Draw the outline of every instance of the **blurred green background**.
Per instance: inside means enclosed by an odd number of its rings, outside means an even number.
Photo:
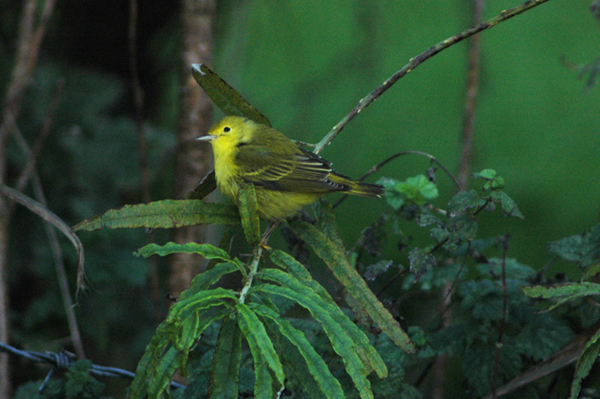
[[[473,171],[491,167],[507,180],[507,191],[514,198],[526,217],[525,221],[500,218],[484,225],[482,236],[512,233],[510,255],[538,269],[551,259],[545,250],[546,242],[581,231],[598,220],[600,185],[594,171],[600,167],[600,159],[595,155],[600,147],[599,90],[585,90],[585,83],[559,61],[562,55],[571,63],[593,62],[600,33],[598,24],[588,10],[590,1],[552,1],[481,34],[481,74],[476,114]],[[315,143],[366,95],[412,58],[434,44],[470,27],[471,3],[466,1],[423,2],[367,1],[316,1],[263,2],[226,2],[217,35],[215,69],[289,136]],[[399,151],[416,150],[432,154],[453,172],[458,169],[467,65],[467,46],[465,41],[431,59],[406,76],[352,122],[323,154],[340,171],[356,178],[378,162]],[[338,212],[339,227],[347,241],[356,239],[357,231],[384,210],[384,203],[352,197]],[[427,159],[406,155],[385,168],[379,174],[401,179],[426,171]],[[437,174],[442,198],[437,205],[442,207],[456,189],[442,173]],[[508,1],[486,2],[484,20],[518,3]]]
[[[538,269],[553,259],[546,251],[546,242],[580,232],[598,222],[600,187],[598,179],[600,138],[599,88],[586,88],[586,82],[559,61],[563,55],[569,63],[586,64],[598,59],[599,25],[589,11],[590,0],[553,0],[481,34],[481,74],[476,112],[473,171],[491,167],[507,180],[506,192],[516,200],[526,220],[483,214],[480,237],[511,233],[509,256]],[[346,0],[246,1],[218,0],[213,69],[291,138],[316,143],[367,94],[423,50],[471,26],[471,2],[459,0],[435,1]],[[51,209],[71,224],[124,204],[140,202],[138,158],[127,45],[128,1],[64,0],[58,3],[18,125],[31,144],[41,129],[58,81],[64,79],[59,108],[53,119],[51,136],[40,157],[39,172]],[[432,154],[453,172],[458,170],[467,67],[467,43],[463,41],[415,69],[358,116],[322,154],[340,172],[356,178],[393,153],[412,149]],[[88,280],[93,290],[79,301],[84,342],[94,348],[95,362],[132,369],[155,326],[146,286],[147,262],[130,255],[146,241],[142,231],[80,233],[86,247]],[[146,101],[145,115],[154,200],[172,198],[173,159],[178,112],[181,27],[177,2],[161,0],[139,2],[139,65]],[[47,340],[67,336],[47,243],[39,219],[20,207],[12,222],[10,276],[14,344],[48,350]],[[336,211],[340,232],[349,246],[360,236],[360,231],[387,209],[385,202],[351,197]],[[21,2],[0,0],[0,84],[4,94],[14,59]],[[385,175],[401,180],[427,171],[428,159],[412,155],[395,160],[369,181]],[[9,150],[9,184],[13,184],[26,160],[13,141]],[[434,204],[442,209],[457,189],[447,176],[437,172],[441,198]],[[516,5],[518,1],[486,1],[484,20]],[[424,246],[434,240],[412,226],[405,226],[417,245]],[[406,265],[406,255],[390,249],[390,257]],[[26,364],[24,370],[15,377],[17,383],[32,377]],[[578,272],[558,263],[550,272],[566,270],[575,278]],[[65,250],[74,274],[74,253],[65,241]],[[158,241],[167,241],[169,232],[159,232]]]

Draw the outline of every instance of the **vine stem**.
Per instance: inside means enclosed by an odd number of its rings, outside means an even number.
[[[316,146],[314,153],[318,154],[335,139],[342,130],[352,119],[373,102],[386,91],[395,83],[418,66],[430,58],[443,50],[468,38],[484,30],[493,28],[498,24],[550,0],[530,0],[522,4],[507,10],[502,11],[500,14],[474,27],[470,28],[431,47],[412,59],[399,70],[368,95],[359,101],[352,111],[339,122],[333,128]]]
[[[503,248],[503,252],[501,264],[501,282],[503,294],[503,298],[502,317],[500,322],[496,347],[495,359],[493,369],[492,392],[492,398],[497,399],[497,384],[499,369],[500,357],[502,346],[502,341],[506,324],[507,308],[507,295],[506,272],[506,259],[508,248],[508,241],[511,235],[507,235],[502,237],[501,241]]]
[[[250,266],[250,271],[248,275],[246,283],[240,292],[240,296],[239,301],[241,304],[245,303],[246,297],[250,288],[251,288],[253,280],[258,270],[259,265],[263,250],[263,246],[259,244],[256,247],[251,265]]]

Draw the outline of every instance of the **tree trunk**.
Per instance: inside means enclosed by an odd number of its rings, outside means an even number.
[[[206,146],[198,145],[195,139],[208,130],[212,122],[212,106],[209,98],[194,80],[191,73],[191,65],[198,63],[211,65],[212,59],[213,32],[215,17],[215,0],[182,0],[182,23],[183,59],[181,77],[181,96],[178,139],[178,148],[176,160],[175,193],[178,197],[194,189],[203,176],[209,171],[212,163]],[[192,278],[202,270],[202,259],[199,255],[183,254],[176,254],[171,261],[169,287],[171,295],[178,297],[181,292],[189,287]],[[180,228],[175,231],[173,239],[176,243],[199,242],[204,241],[204,229],[198,226]]]

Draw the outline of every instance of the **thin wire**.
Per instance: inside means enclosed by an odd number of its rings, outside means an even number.
[[[21,350],[4,343],[0,342],[0,351],[2,351],[28,359],[35,362],[51,364],[53,367],[64,369],[68,369],[77,359],[72,353],[62,353],[48,352],[44,353],[32,351]],[[133,379],[135,375],[133,372],[113,367],[109,367],[92,364],[89,370],[90,374],[100,376],[126,378]],[[187,386],[175,382],[171,382],[171,388],[184,388]],[[46,378],[45,384],[52,373],[50,373]]]

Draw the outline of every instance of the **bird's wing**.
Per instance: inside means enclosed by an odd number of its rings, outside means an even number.
[[[270,147],[261,145],[248,144],[240,147],[236,156],[236,161],[241,177],[246,181],[255,183],[268,182],[275,182],[288,175],[292,172],[295,167],[295,159],[293,154],[281,153],[275,153]]]
[[[350,188],[346,185],[334,182],[328,178],[332,172],[331,164],[317,155],[294,146],[278,153],[274,153],[270,146],[254,145],[241,146],[235,159],[244,180],[265,188],[279,191],[310,192],[314,193],[334,191],[345,191]]]

